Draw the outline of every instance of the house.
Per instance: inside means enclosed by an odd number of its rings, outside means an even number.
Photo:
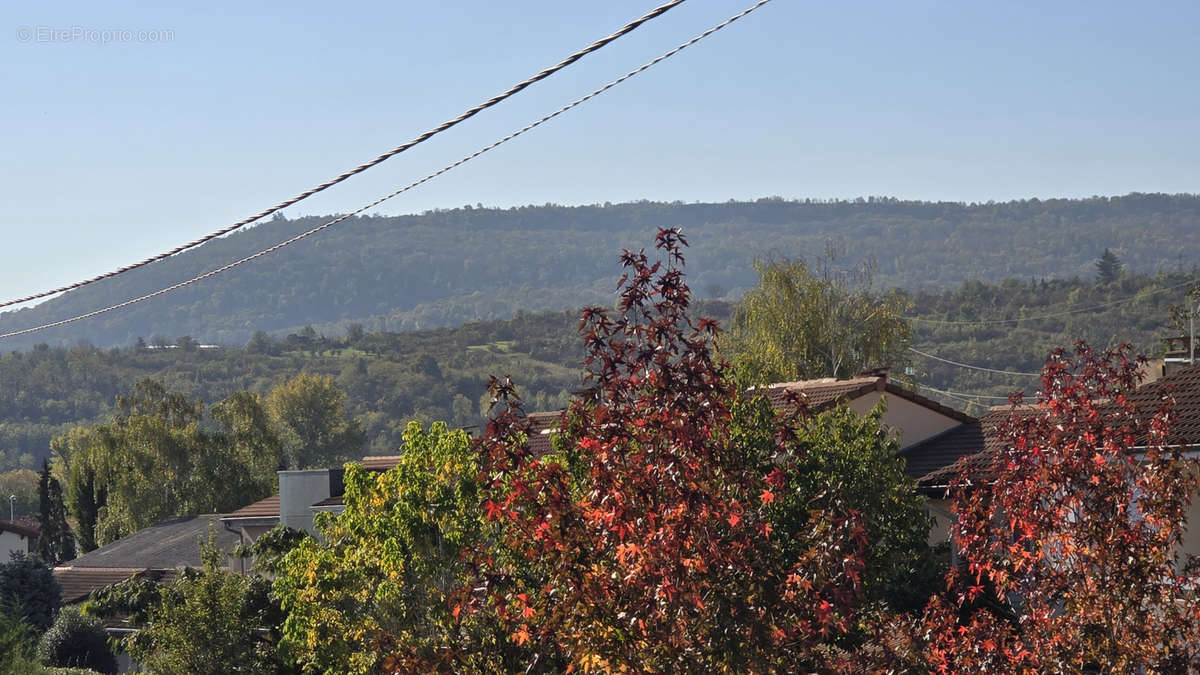
[[[828,378],[770,384],[762,388],[773,405],[781,407],[801,400],[814,414],[841,404],[860,414],[866,414],[882,402],[887,406],[881,422],[895,433],[903,456],[910,461],[918,461],[922,473],[934,469],[933,456],[909,459],[908,452],[919,445],[959,430],[978,428],[979,420],[921,395],[892,381],[886,368],[844,379]],[[238,536],[241,543],[248,545],[278,524],[314,533],[313,516],[319,512],[340,513],[343,509],[343,469],[313,469],[297,471],[279,471],[279,492],[220,518],[222,527]],[[552,439],[559,429],[562,411],[529,413],[524,420],[530,450],[536,455],[543,455],[552,451]],[[385,471],[397,465],[400,456],[368,456],[361,460],[362,467],[370,471]],[[952,463],[957,455],[945,461]]]
[[[916,481],[938,523],[930,541],[945,541],[949,539],[948,524],[952,519],[949,489],[962,470],[974,475],[985,474],[995,453],[1003,448],[1002,426],[1010,415],[1035,414],[1038,409],[1030,404],[1013,409],[1009,406],[997,406],[973,423],[931,438],[901,451],[900,455],[906,459],[908,472]],[[1173,422],[1168,443],[1179,446],[1185,459],[1200,460],[1200,365],[1168,360],[1153,363],[1147,378],[1127,399],[1146,412],[1156,410],[1163,396],[1169,393],[1174,399]],[[1200,555],[1200,528],[1189,528],[1185,533],[1180,553]],[[1187,514],[1187,522],[1200,522],[1200,499],[1194,499]]]
[[[0,562],[7,562],[13,553],[21,553],[28,554],[36,551],[39,531],[36,521],[21,521],[0,520]]]
[[[210,531],[214,532],[216,545],[225,553],[223,568],[233,569],[237,561],[232,552],[239,540],[235,533],[230,532],[219,526],[222,513],[172,518],[153,525],[94,550],[54,568],[53,572],[63,591],[63,603],[76,604],[83,602],[91,592],[136,576],[167,584],[174,580],[176,573],[183,568],[199,568],[203,566],[199,545],[208,541]]]
[[[325,511],[339,513],[345,508],[342,501],[344,469],[332,469],[288,470],[278,471],[278,493],[221,517],[221,524],[224,529],[238,536],[240,543],[249,545],[278,524],[315,534],[314,513]],[[361,460],[362,466],[371,471],[385,471],[397,465],[400,456],[368,456]]]
[[[923,396],[892,381],[886,368],[858,374],[848,379],[828,378],[771,384],[763,388],[774,407],[787,406],[791,394],[803,401],[811,412],[816,413],[844,404],[851,410],[860,414],[866,414],[882,402],[886,403],[886,410],[881,422],[894,432],[903,454],[905,450],[934,437],[977,422],[975,418]]]

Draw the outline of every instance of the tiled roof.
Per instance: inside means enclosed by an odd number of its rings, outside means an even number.
[[[8,531],[19,535],[28,539],[37,539],[39,535],[39,528],[35,525],[23,522],[6,520],[0,520],[0,531]]]
[[[72,567],[69,562],[68,565],[54,568],[54,577],[62,588],[62,602],[69,604],[84,602],[91,593],[133,577],[140,577],[165,585],[172,583],[179,574],[175,569],[142,569],[127,567]]]
[[[560,422],[563,411],[530,413],[525,419],[525,430],[528,435],[528,444],[530,452],[535,456],[539,457],[551,453],[553,449],[551,440],[553,436],[559,429]]]
[[[217,545],[224,551],[230,552],[239,541],[239,535],[224,528],[218,520],[224,516],[218,514],[179,517],[160,522],[79,557],[68,563],[72,568],[100,568],[173,569],[179,567],[202,567],[199,544],[208,539],[210,528],[214,532]]]
[[[898,455],[906,460],[906,473],[921,483],[930,474],[950,467],[961,458],[979,453],[986,448],[998,447],[999,443],[995,429],[1008,418],[1010,411],[1009,407],[997,407],[988,412],[976,421],[967,423],[951,429],[902,450]]]
[[[328,497],[328,498],[311,505],[314,508],[320,508],[344,506],[344,499],[342,495]]]
[[[992,456],[1000,449],[1000,441],[994,429],[1008,417],[1009,409],[1003,408],[988,413],[981,421],[982,426],[973,432],[965,430],[958,434],[952,432],[932,438],[901,453],[909,460],[909,474],[918,477],[918,486],[926,492],[942,492],[964,467],[974,475],[983,476],[988,470]],[[1174,398],[1174,417],[1169,439],[1170,443],[1186,445],[1200,445],[1200,364],[1182,368],[1161,379],[1139,387],[1127,400],[1140,408],[1141,414],[1152,415],[1168,393]],[[920,473],[923,467],[936,465],[939,459],[948,461],[945,465]],[[1033,411],[1030,406],[1021,409]]]
[[[69,565],[56,567],[53,572],[62,589],[62,596],[64,604],[74,604],[84,601],[92,592],[137,576],[165,585],[173,582],[177,575],[177,570],[136,568],[98,568],[76,567]]]
[[[787,393],[793,392],[801,397],[814,412],[826,406],[843,401],[850,401],[873,391],[883,391],[886,383],[886,378],[873,376],[843,379],[827,378],[770,384],[765,387],[767,395],[773,407],[781,408],[787,405]]]
[[[223,519],[252,518],[278,518],[280,514],[279,494],[276,494],[251,504],[223,517]]]
[[[1139,388],[1137,392],[1129,397],[1130,401],[1140,406],[1148,414],[1154,413],[1163,396],[1170,394],[1174,399],[1174,417],[1170,437],[1171,443],[1190,444],[1200,444],[1200,364],[1183,367],[1156,381]]]
[[[396,455],[392,456],[367,456],[362,458],[361,463],[365,469],[375,471],[386,471],[395,467],[402,456]]]
[[[140,572],[144,572],[146,568],[77,568],[70,566],[60,566],[53,570],[54,574],[62,589],[63,603],[72,604],[83,600],[93,591],[125,580]]]
[[[974,418],[953,408],[946,406],[892,382],[886,375],[861,375],[846,379],[827,378],[771,384],[764,388],[773,407],[778,409],[788,406],[789,392],[800,396],[811,412],[819,412],[838,404],[848,402],[873,392],[887,393],[908,400],[965,424],[975,422]]]

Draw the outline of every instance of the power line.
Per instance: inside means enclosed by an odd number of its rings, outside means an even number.
[[[682,4],[686,0],[670,0],[631,22],[615,32],[575,52],[558,63],[518,83],[507,90],[465,111],[457,117],[446,121],[409,141],[378,156],[319,185],[247,218],[187,243],[137,262],[90,278],[53,289],[0,303],[0,308],[22,303],[85,286],[141,267],[196,247],[213,239],[234,231],[334,186],[387,160],[472,117],[478,113],[501,102],[537,82],[546,78],[636,29],[643,24]]]
[[[1139,294],[1131,297],[1087,307],[1041,315],[1006,319],[966,321],[950,321],[930,319],[914,316],[904,316],[906,320],[938,325],[984,325],[1017,323],[1025,321],[1039,320],[1080,313],[1131,302],[1143,296]],[[1153,290],[1143,295],[1153,295],[1163,292],[1180,288],[1192,284],[1196,280],[1190,280],[1179,284]]]
[[[927,385],[921,384],[920,387],[927,390],[954,398],[965,399],[976,399],[1009,400],[1010,396],[979,395],[975,394],[958,392],[946,391],[934,388]],[[973,402],[973,400],[969,400],[966,402]]]
[[[196,283],[266,255],[362,213],[376,206],[451,170],[529,131],[608,90],[674,55],[767,4],[771,0],[760,0],[748,8],[620,77],[499,140],[432,173],[370,203],[275,245],[203,274],[144,295],[80,315],[30,328],[0,334],[0,339],[9,338],[75,322],[138,303]]]
[[[930,359],[965,368],[975,370],[1000,374],[1024,376],[1036,377],[1040,377],[1040,373],[1001,370],[972,365],[943,358],[914,348],[910,346],[908,350]]]

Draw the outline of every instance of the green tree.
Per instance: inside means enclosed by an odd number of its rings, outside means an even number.
[[[64,607],[58,614],[49,630],[42,636],[38,648],[38,654],[41,661],[50,666],[64,668],[84,668],[101,673],[116,673],[118,669],[117,661],[112,651],[102,622],[98,618],[81,615],[78,607]]]
[[[61,589],[50,568],[40,560],[20,553],[13,553],[10,561],[0,564],[0,602],[13,602],[25,621],[38,630],[43,631],[49,627],[62,604]]]
[[[10,514],[10,506],[16,517],[34,515],[38,506],[38,473],[28,469],[14,469],[0,474],[0,518],[7,519]],[[9,505],[9,496],[17,496]]]
[[[482,653],[481,644],[502,645],[504,636],[486,631],[477,621],[455,621],[459,613],[450,607],[449,597],[467,582],[467,568],[462,564],[460,551],[479,540],[481,519],[475,481],[479,468],[468,434],[450,430],[442,423],[434,423],[428,431],[412,421],[405,430],[405,452],[397,466],[384,473],[367,472],[356,464],[348,464],[345,479],[345,511],[335,518],[318,513],[318,539],[306,539],[285,558],[274,587],[287,614],[283,632],[288,646],[305,668],[313,672],[365,673],[391,669],[392,660],[403,654],[404,661],[430,673],[443,665],[437,658],[448,653]],[[470,672],[484,668],[483,662],[467,660],[458,664]]]
[[[82,430],[74,429],[52,444],[67,473],[69,504],[79,523],[80,545],[86,550],[97,544],[102,545],[172,516],[229,511],[272,492],[275,470],[279,463],[279,448],[257,396],[239,393],[213,407],[210,421],[202,403],[169,391],[153,380],[141,380],[130,395],[118,397],[118,412],[111,421]]]
[[[221,569],[221,553],[211,533],[209,541],[201,546],[203,570],[190,570],[180,576],[172,586],[162,589],[156,601],[151,601],[141,630],[126,640],[126,648],[146,672],[156,674],[191,673],[195,675],[222,675],[228,673],[279,673],[282,666],[272,642],[270,629],[278,620],[278,614],[268,595],[269,584],[260,577],[233,573]]]
[[[51,445],[52,453],[63,461],[55,461],[59,465],[70,465],[64,476],[67,487],[67,508],[76,519],[76,536],[79,547],[85,553],[96,549],[99,545],[96,532],[101,510],[107,503],[107,489],[103,483],[97,483],[95,470],[92,466],[89,457],[85,456],[93,441],[94,429],[77,427],[53,439]],[[70,462],[71,458],[76,459],[74,463]]]
[[[67,515],[61,486],[58,480],[51,475],[49,460],[44,460],[38,488],[40,505],[39,510],[39,522],[40,528],[37,549],[39,557],[52,566],[74,559],[76,551],[74,538],[67,521]]]
[[[731,330],[722,345],[751,383],[834,377],[844,378],[868,368],[887,366],[897,367],[907,362],[906,351],[911,339],[910,327],[902,315],[908,304],[897,292],[881,293],[873,289],[873,265],[865,264],[844,275],[831,269],[835,254],[829,252],[816,273],[803,261],[755,261],[760,283],[745,295],[735,310]]]
[[[347,416],[345,405],[345,394],[334,385],[333,377],[302,373],[272,388],[266,399],[266,408],[282,439],[284,456],[289,467],[294,469],[333,466],[360,456],[366,438],[359,424]]]
[[[1107,248],[1096,262],[1098,277],[1099,282],[1107,284],[1117,280],[1121,273],[1123,265],[1119,258]]]
[[[786,464],[773,525],[783,542],[799,542],[795,534],[807,526],[809,506],[831,498],[857,513],[868,543],[865,551],[862,590],[865,601],[885,604],[888,608],[912,612],[922,609],[930,596],[940,588],[944,571],[936,562],[927,541],[932,523],[913,481],[905,475],[903,461],[897,458],[898,444],[881,422],[884,409],[883,404],[864,416],[842,406],[801,420],[789,452],[795,460]],[[743,426],[745,411],[735,417],[735,429]],[[746,445],[754,443],[752,433],[739,438]],[[787,554],[800,558],[804,552],[796,548]],[[767,400],[759,398],[758,406],[768,405]],[[761,423],[750,428],[765,429]]]
[[[20,606],[10,598],[0,597],[0,675],[25,675],[36,671],[34,657],[37,644],[37,632],[25,618]]]

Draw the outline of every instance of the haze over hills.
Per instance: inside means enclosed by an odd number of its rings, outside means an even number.
[[[745,202],[687,204],[652,202],[573,207],[551,205],[501,209],[467,207],[408,216],[355,218],[262,259],[168,295],[72,325],[2,341],[4,351],[28,348],[38,343],[128,346],[139,337],[188,335],[200,342],[241,346],[259,329],[282,335],[308,325],[333,336],[355,322],[370,330],[398,331],[509,316],[515,313],[611,303],[619,272],[617,256],[621,248],[649,246],[657,226],[682,226],[689,240],[688,279],[698,296],[734,298],[756,282],[752,261],[763,256],[802,257],[819,255],[830,238],[845,243],[847,264],[866,257],[878,261],[878,285],[928,291],[950,290],[969,280],[1092,278],[1095,260],[1104,248],[1111,248],[1133,273],[1190,270],[1200,251],[1200,195],[1132,194],[1113,198],[1030,200],[991,204],[934,203],[875,198],[846,201],[790,201],[774,198]],[[323,216],[289,220],[280,218],[212,242],[190,252],[0,317],[0,333],[57,320],[135,297],[220,266],[324,222]]]

